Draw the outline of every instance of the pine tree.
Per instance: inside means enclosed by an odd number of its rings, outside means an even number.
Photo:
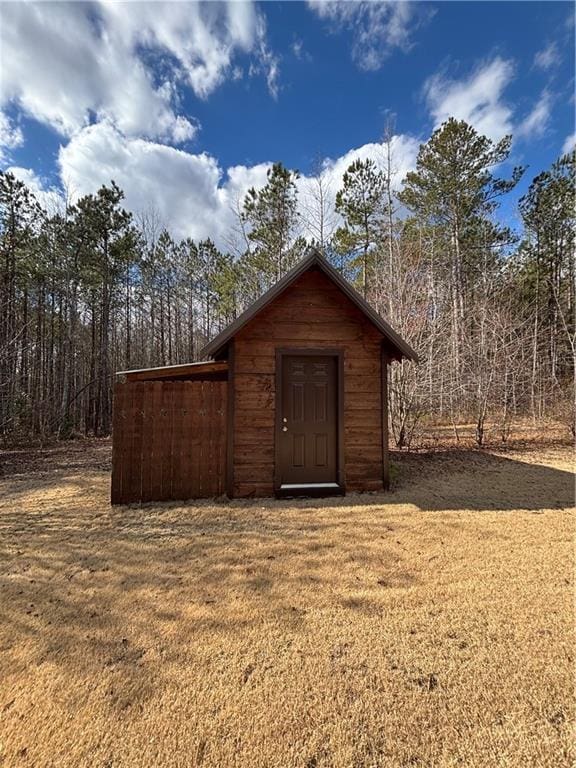
[[[27,321],[22,328],[19,319],[21,312],[26,317],[29,308],[27,288],[29,276],[34,270],[33,254],[38,231],[44,215],[33,195],[22,182],[18,180],[10,173],[0,173],[0,433],[13,428],[17,405],[20,398],[19,375],[19,352],[22,348],[21,334],[28,331]]]
[[[508,230],[493,223],[492,216],[498,205],[498,198],[513,189],[523,174],[523,168],[515,168],[510,179],[506,180],[495,176],[492,169],[505,161],[510,154],[511,136],[507,136],[495,143],[487,137],[479,134],[469,123],[451,118],[432,134],[428,142],[420,147],[415,170],[407,174],[399,199],[421,222],[436,229],[444,241],[444,250],[448,257],[445,265],[450,288],[452,311],[453,352],[457,376],[460,367],[461,351],[468,296],[472,295],[471,288],[489,252],[492,257],[509,237]]]
[[[354,161],[348,168],[343,177],[343,186],[336,194],[336,210],[344,220],[344,226],[337,229],[335,236],[335,249],[343,254],[348,254],[352,267],[360,270],[360,282],[364,297],[368,296],[369,272],[375,267],[375,255],[382,238],[383,228],[387,211],[385,194],[386,190],[386,180],[383,172],[379,170],[372,159]]]
[[[575,320],[576,298],[575,234],[576,220],[575,194],[576,172],[576,151],[557,159],[550,169],[539,174],[532,182],[527,192],[521,199],[519,205],[525,228],[526,236],[519,251],[520,275],[524,291],[524,302],[529,302],[532,307],[533,330],[532,361],[532,411],[537,416],[543,409],[536,405],[542,394],[537,397],[537,372],[544,356],[549,369],[549,375],[544,378],[550,380],[555,388],[562,387],[567,376],[573,380],[576,375],[576,335]]]
[[[92,347],[91,362],[91,404],[87,418],[87,428],[97,434],[109,434],[111,418],[111,389],[112,367],[110,337],[113,326],[113,314],[119,298],[119,282],[128,264],[135,258],[137,236],[132,224],[132,216],[120,206],[124,194],[113,181],[110,187],[102,186],[95,195],[88,195],[79,200],[72,212],[75,217],[78,234],[82,241],[82,255],[86,272],[87,302],[90,307]]]
[[[295,238],[298,221],[296,180],[299,176],[298,172],[286,169],[281,163],[275,163],[267,173],[267,183],[261,190],[249,189],[243,203],[242,220],[248,231],[248,238],[254,247],[250,254],[250,260],[254,269],[259,273],[263,282],[262,289],[277,280],[291,268],[302,254],[302,244]]]

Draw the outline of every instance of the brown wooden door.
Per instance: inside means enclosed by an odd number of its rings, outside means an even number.
[[[338,479],[337,454],[337,358],[333,356],[302,356],[282,355],[282,389],[278,438],[280,442],[279,458],[280,464],[278,475],[282,487],[288,485],[301,486],[336,484]]]

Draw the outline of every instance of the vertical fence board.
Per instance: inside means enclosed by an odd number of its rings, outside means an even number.
[[[111,499],[113,504],[135,502],[156,501],[219,496],[225,491],[227,428],[226,410],[227,402],[227,383],[219,381],[156,382],[128,382],[116,384],[114,390],[113,441],[113,461],[111,485]]]
[[[192,423],[192,382],[183,382],[182,397],[182,444],[181,449],[182,499],[193,498],[191,472],[193,458],[192,445],[192,433],[191,429]]]
[[[173,391],[173,386],[166,386],[163,382],[162,387],[162,401],[160,421],[161,427],[161,458],[160,456],[162,470],[161,475],[161,485],[160,500],[170,500],[172,497],[172,421],[173,415],[172,411]]]
[[[191,433],[189,437],[191,449],[191,467],[190,467],[192,486],[192,498],[201,498],[200,473],[200,453],[201,439],[200,428],[202,417],[200,412],[201,408],[201,384],[197,385],[194,383],[191,390],[191,407],[192,411],[191,428]]]
[[[142,474],[143,452],[144,392],[143,382],[138,384],[140,385],[133,388],[131,400],[130,415],[132,429],[130,447],[130,480],[127,489],[127,493],[130,499],[136,499],[141,500],[142,496]]]
[[[171,473],[172,482],[171,499],[185,499],[185,482],[184,478],[185,464],[183,460],[184,443],[183,420],[185,408],[184,399],[184,382],[179,381],[173,383],[172,392],[173,399],[172,406],[172,450]]]
[[[162,402],[162,382],[152,382],[152,410],[151,414],[152,426],[152,438],[149,448],[151,452],[150,467],[151,472],[150,487],[150,497],[148,500],[152,501],[161,499],[162,489],[162,449],[163,451],[162,438],[163,424],[161,416]]]
[[[204,451],[204,475],[206,483],[205,488],[205,492],[208,497],[214,495],[213,484],[213,446],[212,442],[213,424],[213,418],[209,419],[205,419],[204,423],[206,432],[203,445]],[[213,397],[214,387],[203,386],[204,407],[206,413],[213,413]]]
[[[134,428],[135,430],[133,407],[134,401],[137,396],[134,388],[129,388],[126,393],[125,399],[123,427],[125,434],[123,443],[122,460],[123,464],[122,479],[122,500],[125,504],[133,498],[133,475],[140,468],[135,466],[133,451],[134,447],[133,442]]]
[[[154,391],[154,382],[144,382],[141,389],[142,395],[143,427],[142,432],[141,471],[141,501],[145,502],[153,500],[152,491],[154,457],[153,453],[154,415],[153,399]]]
[[[205,426],[206,426],[203,382],[201,382],[198,391],[198,418],[195,426],[198,437],[196,448],[197,479],[198,485],[198,497],[204,497],[206,492],[206,475],[204,463],[205,461]]]

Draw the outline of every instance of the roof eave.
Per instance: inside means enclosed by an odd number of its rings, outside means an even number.
[[[221,351],[240,329],[262,309],[283,292],[286,287],[315,263],[319,263],[319,254],[311,249],[311,253],[287,273],[274,285],[260,297],[226,328],[221,332],[200,351],[201,356],[213,357]]]
[[[309,254],[298,264],[265,293],[225,329],[201,350],[201,356],[213,357],[222,351],[239,330],[265,307],[278,296],[295,280],[314,265],[318,266],[326,275],[332,279],[356,306],[366,315],[385,338],[400,354],[399,359],[406,358],[418,363],[418,355],[365,300],[325,258],[316,250],[311,248]]]

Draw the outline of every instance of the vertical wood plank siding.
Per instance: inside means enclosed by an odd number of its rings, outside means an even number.
[[[114,390],[113,447],[111,498],[113,504],[221,496],[226,490],[227,381],[146,381],[117,383]]]
[[[310,270],[300,277],[235,336],[233,372],[234,390],[234,462],[234,496],[272,496],[274,490],[275,348],[340,348],[344,350],[344,472],[347,491],[379,490],[383,488],[382,349],[383,336],[356,306],[320,270]]]

